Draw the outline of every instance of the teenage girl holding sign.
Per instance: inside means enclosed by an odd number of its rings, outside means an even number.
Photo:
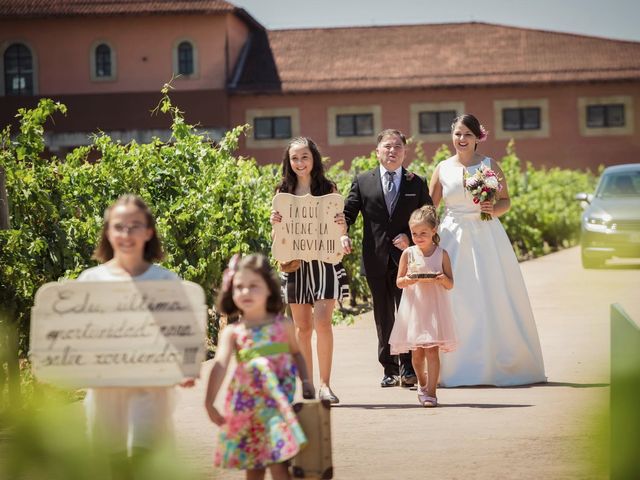
[[[309,262],[300,261],[300,266],[295,271],[281,273],[283,300],[289,304],[296,329],[297,340],[312,379],[313,365],[311,339],[314,327],[317,335],[317,349],[320,383],[318,397],[337,404],[339,400],[331,389],[330,384],[333,350],[332,313],[336,302],[349,298],[349,289],[346,272],[341,263],[333,264],[313,260]],[[309,195],[320,196],[337,192],[336,184],[325,177],[321,155],[316,144],[310,138],[298,137],[292,140],[286,148],[282,164],[282,179],[275,193],[287,193],[299,196]],[[270,221],[272,225],[283,221],[279,211],[271,211]],[[334,221],[346,230],[345,217],[341,212]]]

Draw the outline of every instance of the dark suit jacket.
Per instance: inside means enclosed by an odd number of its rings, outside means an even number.
[[[425,180],[414,174],[409,174],[403,166],[399,194],[394,211],[389,216],[385,202],[380,175],[380,165],[373,169],[356,176],[352,184],[351,189],[345,203],[344,213],[349,226],[355,222],[359,212],[362,212],[364,224],[362,262],[365,275],[372,277],[386,276],[390,258],[397,267],[402,251],[391,244],[394,237],[401,233],[405,233],[411,242],[411,238],[408,222],[411,213],[416,209],[426,204],[433,204]]]

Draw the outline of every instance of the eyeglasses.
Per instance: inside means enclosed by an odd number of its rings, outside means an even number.
[[[140,224],[127,225],[119,224],[115,224],[110,227],[118,234],[125,234],[134,235],[141,232],[147,228],[146,225]]]

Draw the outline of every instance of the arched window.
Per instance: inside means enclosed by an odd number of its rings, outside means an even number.
[[[90,77],[93,82],[111,82],[116,81],[117,73],[117,59],[116,50],[112,44],[106,39],[98,39],[89,46],[89,57]]]
[[[189,41],[184,41],[179,44],[177,50],[178,62],[178,74],[185,75],[192,75],[194,72],[194,51],[193,46]]]
[[[33,69],[33,59],[31,51],[26,45],[19,43],[14,43],[5,50],[3,58],[4,74],[4,83],[5,95],[34,95]]]
[[[112,77],[112,64],[111,49],[107,44],[102,43],[97,46],[95,50],[95,67],[96,77],[99,78]]]

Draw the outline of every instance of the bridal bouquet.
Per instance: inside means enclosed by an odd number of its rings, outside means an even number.
[[[485,165],[483,163],[478,170],[471,176],[465,169],[464,178],[464,186],[466,190],[470,192],[473,197],[473,202],[477,204],[486,201],[494,201],[496,195],[502,188],[500,180],[495,172]],[[481,219],[486,221],[492,219],[491,215],[481,211]]]

